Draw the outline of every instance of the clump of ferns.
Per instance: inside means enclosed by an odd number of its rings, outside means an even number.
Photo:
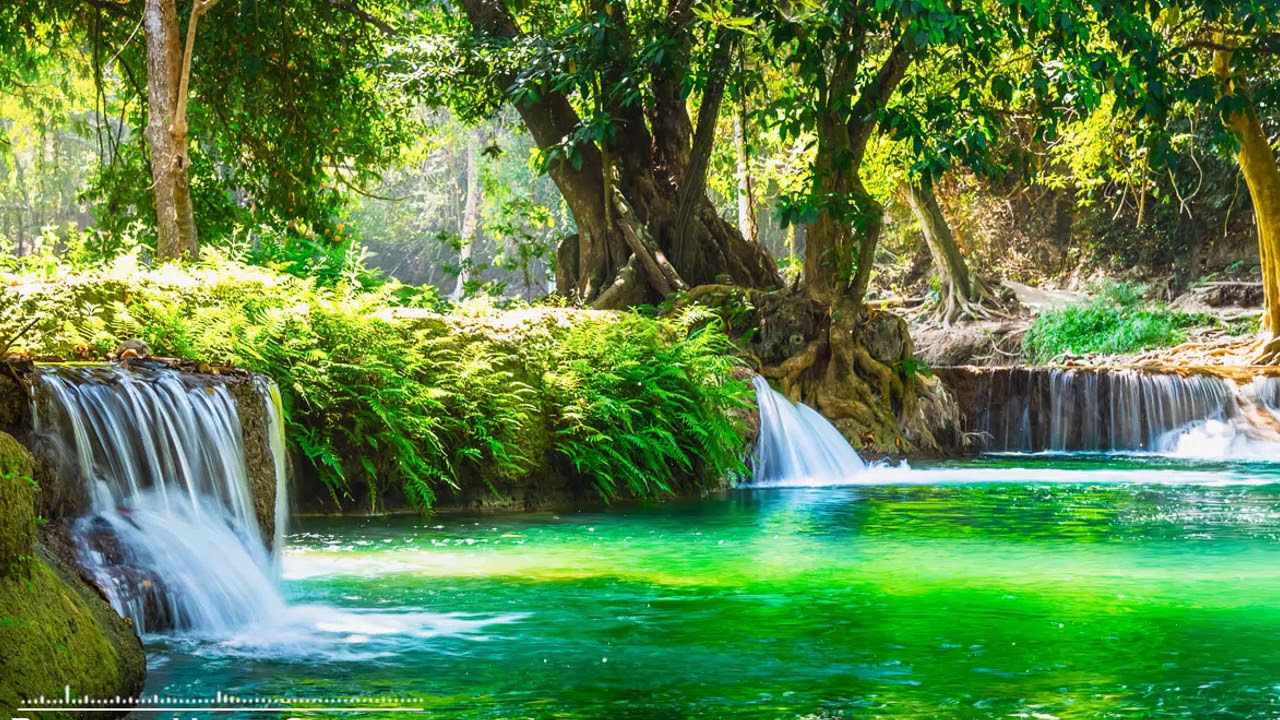
[[[745,406],[745,389],[728,378],[735,361],[719,325],[711,321],[692,331],[684,321],[652,321],[630,314],[606,321],[577,325],[554,351],[555,361],[547,375],[548,403],[555,416],[555,446],[605,499],[617,496],[622,489],[639,497],[675,492],[678,483],[707,484],[741,468],[742,427],[732,410]]]
[[[144,338],[155,354],[230,363],[275,378],[285,404],[288,442],[312,462],[336,500],[365,484],[372,504],[391,487],[422,508],[432,505],[439,490],[479,476],[487,482],[521,475],[535,463],[528,453],[549,451],[563,457],[606,499],[621,493],[656,495],[719,478],[740,467],[741,428],[733,413],[744,405],[745,386],[728,378],[736,362],[716,318],[688,313],[676,319],[654,320],[631,314],[567,314],[531,327],[488,329],[484,309],[476,309],[465,333],[442,317],[400,319],[388,310],[399,302],[394,293],[327,286],[257,268],[230,265],[86,275],[71,298],[57,287],[20,297],[4,295],[8,318],[36,312],[58,321],[41,324],[31,345],[45,351],[88,341],[105,346],[126,335]]]

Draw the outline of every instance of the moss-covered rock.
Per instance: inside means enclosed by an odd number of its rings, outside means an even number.
[[[129,624],[79,578],[43,550],[38,550],[26,577],[0,577],[0,646],[6,649],[0,656],[0,713],[13,713],[25,700],[41,697],[61,697],[69,685],[71,695],[100,698],[135,697],[141,692],[145,678],[145,659],[140,641]],[[46,714],[23,712],[24,717],[38,717]]]
[[[0,570],[0,686],[0,713],[13,714],[26,699],[61,696],[69,685],[74,696],[135,697],[141,690],[145,676],[145,660],[140,642],[130,624],[119,616],[67,563],[45,550],[36,537],[35,487],[31,480],[34,460],[12,436],[0,432]],[[22,713],[35,718],[42,713]]]
[[[28,452],[10,435],[0,432],[0,574],[7,576],[25,576],[31,561],[35,541],[36,519],[35,513],[36,489],[33,479],[34,461]]]

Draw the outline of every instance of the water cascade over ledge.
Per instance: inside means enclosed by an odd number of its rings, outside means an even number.
[[[753,380],[761,422],[759,437],[752,459],[754,484],[772,486],[838,484],[866,470],[866,465],[836,428],[818,413],[804,404],[794,404],[782,394],[772,389],[763,377],[757,376]]]
[[[106,367],[45,367],[38,372],[36,432],[54,439],[89,491],[90,512],[75,521],[73,532],[83,566],[91,573],[117,611],[132,620],[139,634],[174,629],[217,634],[280,614],[284,606],[275,584],[275,571],[255,510],[240,413],[228,386],[205,377],[166,370],[128,370]],[[287,509],[282,427],[278,397],[270,383],[257,384],[265,407],[276,474],[276,552],[283,546],[283,509]]]
[[[1078,369],[1022,368],[948,368],[936,370],[964,408],[970,408],[967,427],[981,450],[1001,452],[1145,452],[1203,458],[1280,458],[1280,378],[1261,375],[1240,380],[1206,374],[1186,374],[1123,368]]]

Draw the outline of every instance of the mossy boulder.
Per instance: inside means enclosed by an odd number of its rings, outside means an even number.
[[[7,576],[24,576],[31,561],[35,543],[36,521],[35,509],[36,497],[36,488],[33,480],[34,462],[29,453],[10,435],[0,432],[0,574]]]
[[[122,618],[82,580],[43,550],[38,548],[27,577],[0,577],[0,646],[6,649],[0,656],[0,714],[13,714],[22,701],[40,697],[61,697],[69,685],[73,697],[87,695],[93,698],[135,697],[142,691],[146,667],[142,645],[130,624]],[[23,712],[23,716],[34,717],[52,714]]]
[[[110,697],[134,697],[141,691],[145,677],[145,659],[142,646],[132,626],[118,615],[66,562],[47,551],[36,536],[35,487],[31,480],[34,460],[12,436],[0,432],[0,571],[0,679],[0,715],[13,715],[25,699],[62,696],[69,685],[73,696]],[[24,716],[39,717],[42,713],[23,712]]]

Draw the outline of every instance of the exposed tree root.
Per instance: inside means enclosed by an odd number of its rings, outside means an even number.
[[[1280,364],[1280,336],[1275,336],[1270,338],[1262,338],[1255,344],[1252,356],[1252,363],[1256,365],[1273,365]]]
[[[831,309],[798,293],[753,291],[724,286],[698,286],[679,299],[677,307],[700,301],[734,321],[730,333],[745,341],[744,356],[790,400],[807,403],[828,418],[857,448],[875,453],[897,453],[912,449],[937,452],[941,449],[929,421],[956,414],[940,407],[950,401],[934,387],[928,413],[918,407],[921,378],[912,372],[913,353],[905,322],[895,315],[850,304]]]
[[[1013,319],[1017,314],[1018,308],[1016,299],[1010,296],[1003,297],[993,286],[977,277],[973,277],[970,284],[971,288],[968,298],[955,283],[944,283],[942,299],[931,308],[931,319],[947,327],[966,322],[997,321]]]
[[[793,356],[774,366],[759,366],[759,372],[767,378],[780,381],[780,392],[794,402],[802,401],[803,393],[800,384],[801,376],[813,368],[817,362],[820,353],[825,350],[828,341],[825,329],[818,337],[808,343],[800,354]]]

